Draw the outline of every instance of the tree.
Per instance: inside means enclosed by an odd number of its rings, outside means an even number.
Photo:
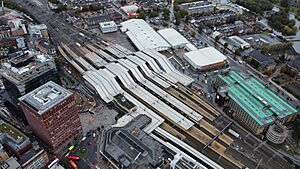
[[[281,6],[285,8],[287,8],[289,5],[289,1],[287,0],[281,0],[280,3]]]
[[[71,10],[72,8],[72,6],[68,4],[66,5],[65,5],[67,10]]]
[[[173,15],[175,15],[175,19],[178,20],[180,20],[182,16],[181,16],[180,12],[177,12]]]
[[[138,9],[137,12],[139,15],[140,20],[141,19],[145,19],[146,18],[146,14],[144,10],[140,9]]]
[[[174,5],[174,11],[176,12],[180,10],[180,7],[178,5]]]
[[[188,15],[188,11],[184,9],[182,9],[179,11],[181,16],[184,17],[182,16],[187,16]]]
[[[156,17],[158,16],[158,12],[156,10],[152,10],[154,11],[151,11],[150,16],[151,18]]]
[[[196,32],[194,31],[192,31],[191,34],[192,37],[195,37],[196,36]]]
[[[169,21],[170,20],[170,16],[168,15],[163,15],[164,20]]]
[[[227,49],[229,44],[227,42],[224,44],[224,48]]]
[[[60,70],[61,67],[63,67],[64,61],[63,62],[62,58],[58,57],[55,57],[54,61],[57,68]]]
[[[239,49],[236,49],[234,53],[239,56],[241,55],[242,48],[241,50],[241,48],[237,48]]]
[[[216,36],[214,40],[217,42],[219,41],[221,37],[220,36]]]
[[[188,14],[186,17],[185,15],[185,22],[189,22],[187,21],[191,20],[191,18]]]
[[[177,18],[174,24],[176,25],[180,25],[180,20],[178,19]]]
[[[164,8],[163,10],[163,14],[170,14],[170,12],[168,8]]]
[[[201,33],[204,28],[204,27],[203,23],[199,23],[198,28],[198,32]]]
[[[81,7],[80,7],[76,8],[75,14],[76,13],[80,13],[81,11]]]
[[[61,3],[60,2],[57,6],[57,11],[59,11],[66,10],[66,6]]]

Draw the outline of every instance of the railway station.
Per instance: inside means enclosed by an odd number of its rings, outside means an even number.
[[[223,129],[216,128],[214,120],[222,115],[219,111],[194,93],[188,86],[193,83],[193,79],[183,74],[176,70],[166,57],[155,50],[148,49],[136,52],[132,52],[126,49],[112,44],[100,43],[87,45],[85,50],[89,50],[89,52],[79,59],[76,55],[72,55],[68,48],[61,44],[61,49],[64,53],[66,57],[75,60],[76,67],[82,67],[77,71],[81,73],[86,84],[89,88],[100,96],[102,100],[108,104],[112,103],[121,108],[126,113],[116,121],[118,123],[111,127],[119,127],[126,126],[129,121],[132,121],[141,115],[147,116],[150,120],[141,130],[146,133],[150,134],[153,139],[171,150],[173,155],[182,158],[189,159],[199,166],[199,168],[224,168],[201,153],[208,151],[219,156],[236,168],[241,168],[245,167],[237,158],[228,153],[227,149],[235,140],[224,132],[230,124]]]

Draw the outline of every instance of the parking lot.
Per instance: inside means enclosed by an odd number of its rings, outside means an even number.
[[[126,34],[119,31],[117,32],[108,33],[104,34],[101,32],[99,28],[93,28],[95,29],[91,29],[91,31],[96,33],[99,34],[100,34],[100,36],[104,39],[113,43],[114,43],[118,44],[132,51],[136,51],[135,47],[133,45],[128,38]]]

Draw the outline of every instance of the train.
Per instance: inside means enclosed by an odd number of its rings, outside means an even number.
[[[231,129],[229,129],[228,132],[237,138],[240,138],[240,134],[239,134],[235,131]]]

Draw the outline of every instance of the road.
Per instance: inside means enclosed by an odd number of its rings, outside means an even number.
[[[13,1],[29,11],[30,11],[33,16],[41,23],[43,23],[47,25],[50,36],[52,41],[55,45],[59,45],[62,42],[69,45],[74,44],[77,42],[83,44],[87,42],[94,41],[98,41],[101,39],[95,36],[97,35],[93,33],[76,27],[68,23],[61,17],[49,9],[47,2],[45,0],[41,0],[37,3],[38,0],[31,0],[26,3],[26,1],[20,0],[13,0]],[[79,35],[79,33],[83,33],[85,35],[84,37]],[[31,5],[33,4],[37,4],[39,5]]]

